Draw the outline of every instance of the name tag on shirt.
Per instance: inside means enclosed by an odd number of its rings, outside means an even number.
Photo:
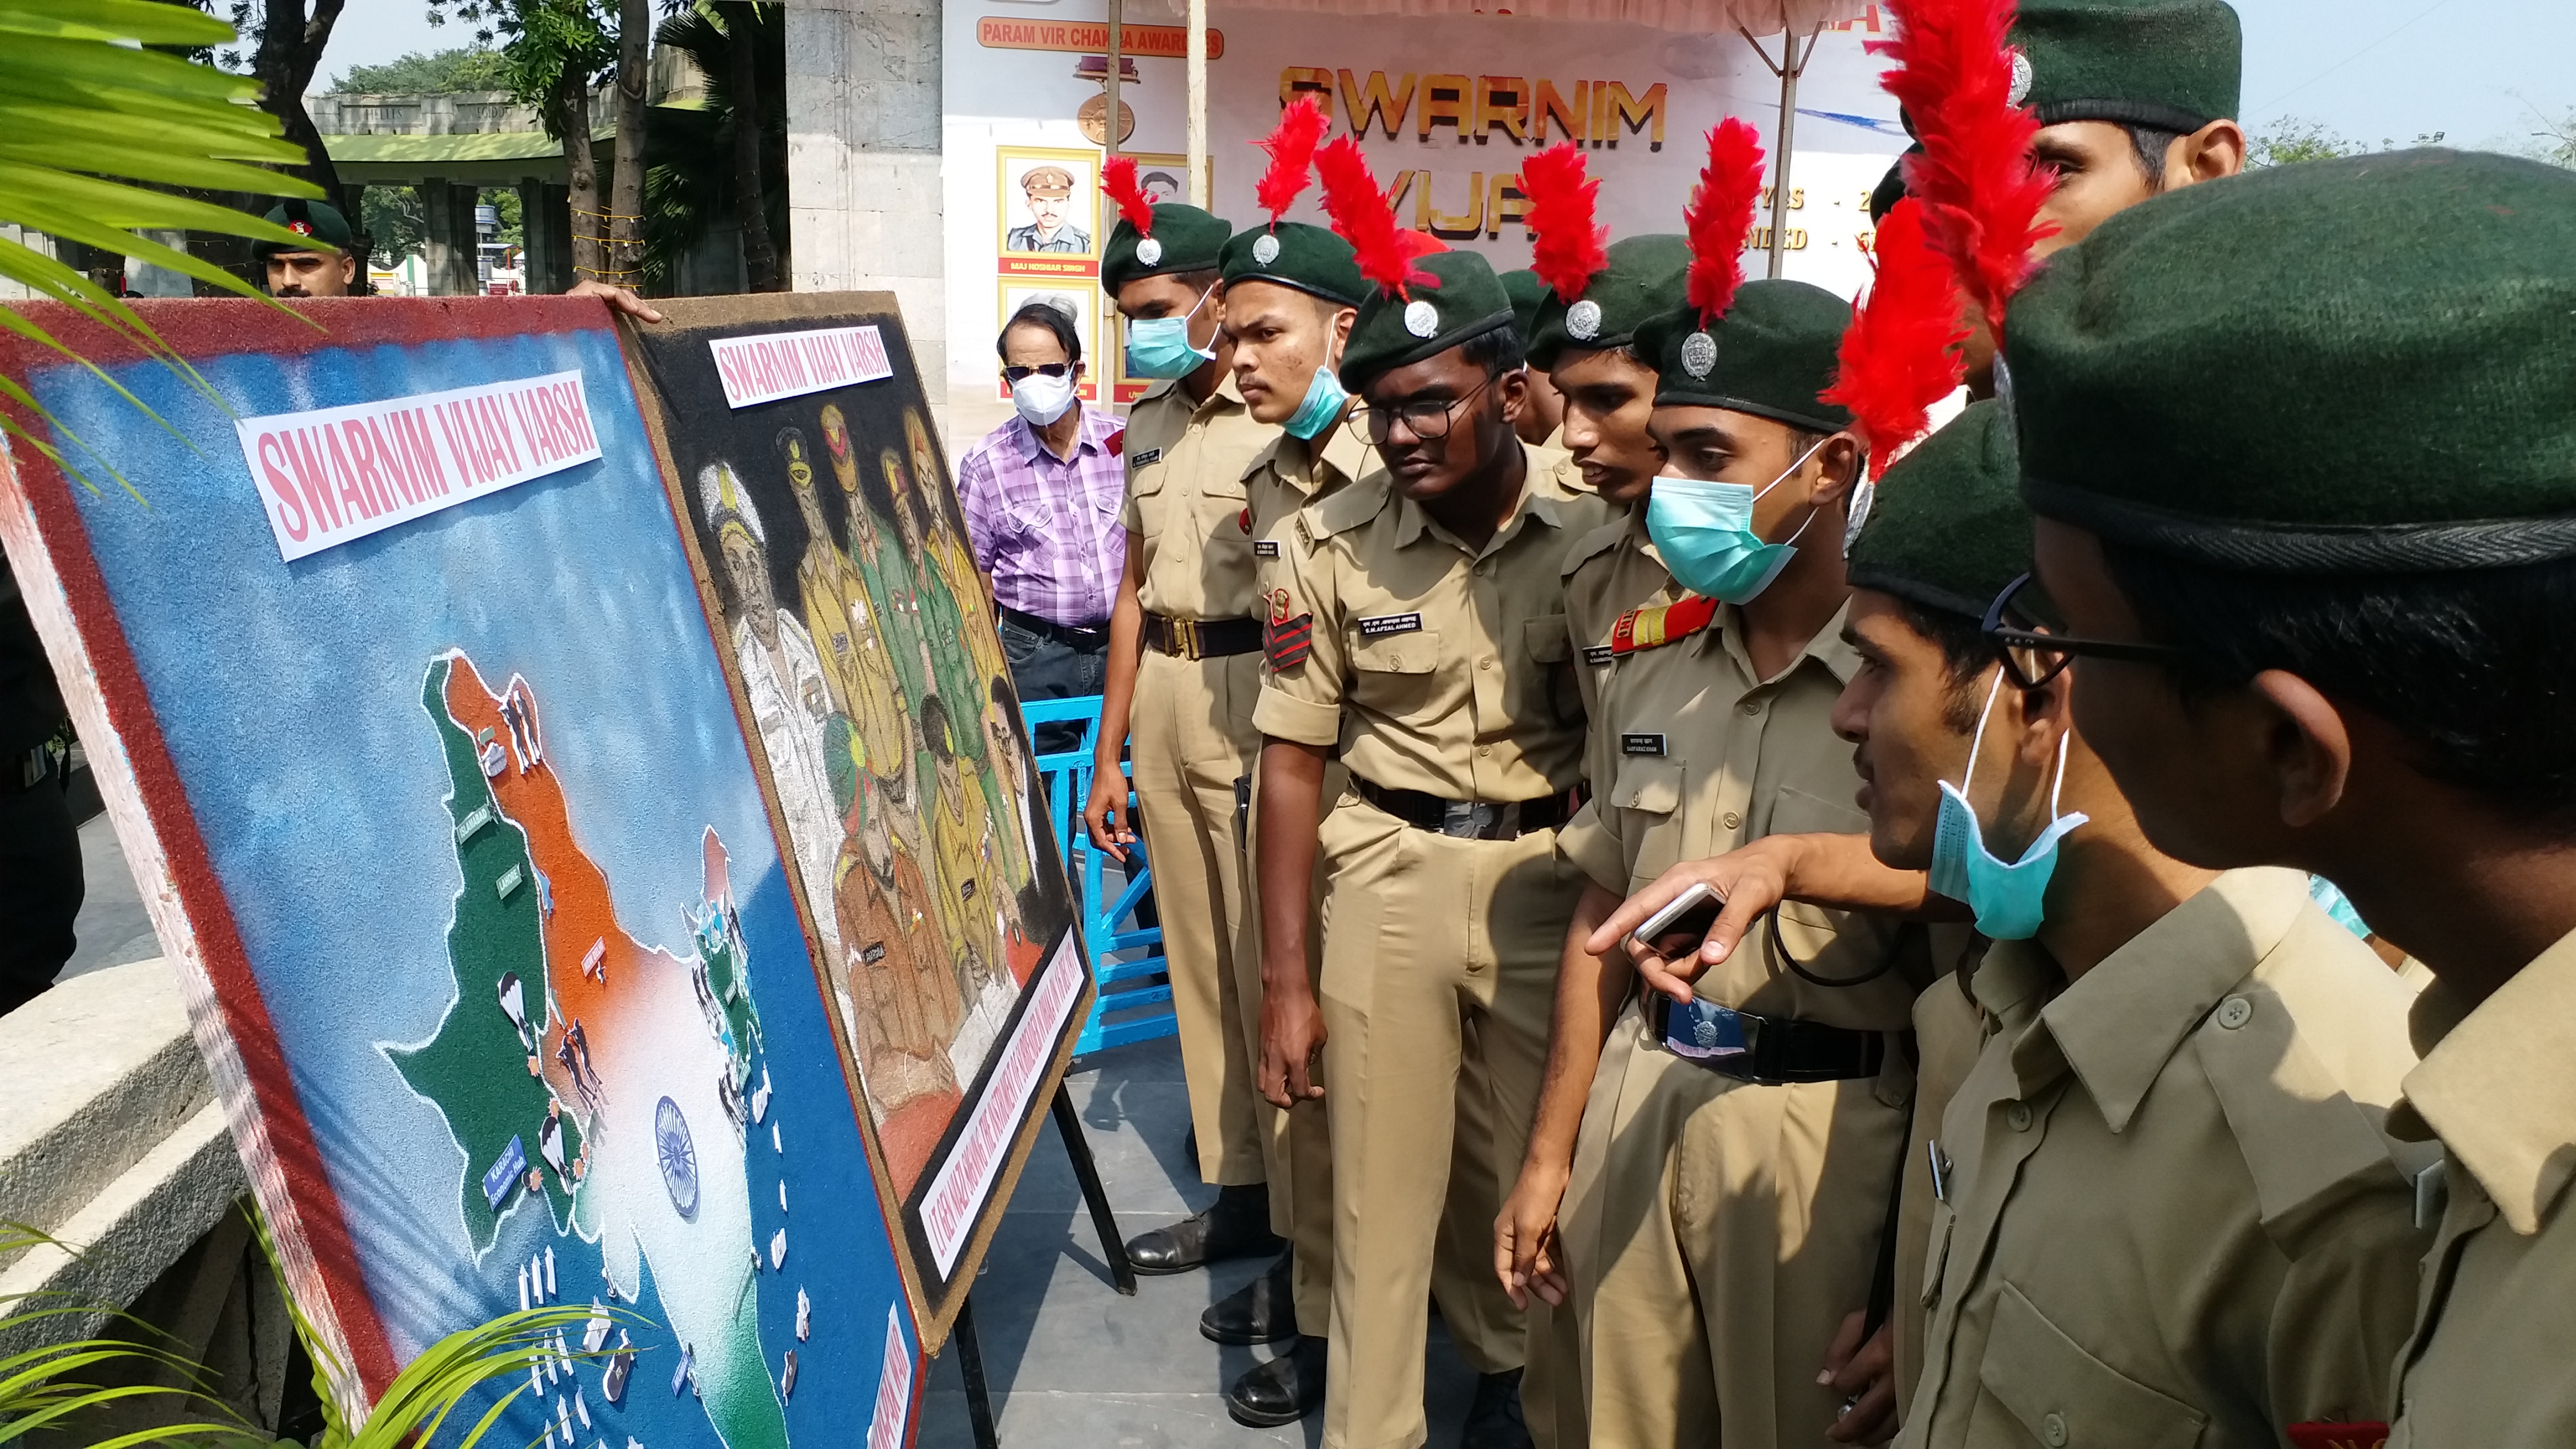
[[[1357,621],[1362,637],[1376,637],[1421,631],[1422,619],[1418,612],[1365,618]]]
[[[1607,668],[1615,661],[1615,650],[1607,645],[1585,647],[1583,657],[1587,666],[1598,668]]]
[[[1280,544],[1273,540],[1259,540],[1254,543],[1254,552],[1257,558],[1277,558],[1281,556]]]
[[[1626,733],[1621,736],[1622,753],[1631,756],[1662,756],[1666,754],[1666,736],[1660,733]]]
[[[1163,453],[1162,448],[1152,448],[1135,453],[1130,456],[1131,469],[1141,469],[1158,462]]]

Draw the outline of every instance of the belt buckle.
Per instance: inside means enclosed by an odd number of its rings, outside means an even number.
[[[1201,659],[1203,646],[1199,620],[1174,620],[1176,639],[1182,644],[1185,658],[1194,662]]]
[[[1439,833],[1449,837],[1467,839],[1489,838],[1488,833],[1496,823],[1501,808],[1486,801],[1444,801]]]

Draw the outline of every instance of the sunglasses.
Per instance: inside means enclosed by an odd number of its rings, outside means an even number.
[[[2143,663],[2180,664],[2191,658],[2187,651],[2172,646],[2142,642],[2098,640],[2038,630],[2007,622],[2007,618],[2030,619],[2028,612],[2014,609],[2014,601],[2032,582],[2032,575],[2025,573],[2015,578],[1989,605],[1981,623],[1981,633],[1995,649],[2003,670],[2019,689],[2039,689],[2065,670],[2078,657],[2093,657]]]
[[[1071,363],[1049,363],[1034,365],[1006,365],[1001,370],[1003,378],[1011,384],[1015,384],[1033,375],[1041,375],[1051,378],[1061,378],[1067,376],[1075,365]]]

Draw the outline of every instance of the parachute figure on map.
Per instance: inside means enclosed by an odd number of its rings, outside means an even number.
[[[824,737],[833,712],[831,690],[810,634],[794,615],[777,606],[772,588],[765,529],[730,466],[717,462],[701,470],[701,502],[719,543],[735,657],[757,732],[775,780],[794,855],[810,901],[827,899],[840,834],[829,816]],[[829,951],[838,952],[837,925],[818,913],[815,927]]]

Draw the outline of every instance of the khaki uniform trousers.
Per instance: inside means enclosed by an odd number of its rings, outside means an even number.
[[[1893,1042],[1879,1079],[1760,1086],[1716,1074],[1650,1044],[1642,1012],[1632,1000],[1612,1028],[1586,1109],[1586,1128],[1559,1219],[1573,1292],[1555,1320],[1571,1316],[1589,1394],[1582,1408],[1591,1442],[1620,1449],[1753,1449],[1825,1445],[1841,1399],[1815,1381],[1843,1317],[1866,1304],[1908,1125],[1913,1071]],[[1561,1433],[1569,1411],[1559,1402],[1553,1418]],[[1592,1131],[1606,1113],[1612,1131]]]
[[[1556,854],[1551,830],[1508,841],[1460,840],[1413,828],[1347,794],[1318,831],[1324,903],[1320,1003],[1329,1037],[1323,1054],[1334,1185],[1334,1260],[1325,1444],[1340,1449],[1409,1449],[1424,1442],[1423,1349],[1433,1295],[1463,1357],[1483,1374],[1520,1367],[1525,1326],[1491,1271],[1490,1225],[1522,1158],[1539,1084],[1562,936],[1582,884],[1580,874]]]
[[[1265,1136],[1272,1230],[1292,1248],[1292,1291],[1299,1334],[1322,1339],[1328,1335],[1333,1258],[1331,1157],[1327,1106],[1312,1100],[1283,1111],[1255,1098],[1268,1131]],[[1260,1050],[1260,899],[1257,873],[1250,867],[1252,844],[1257,841],[1261,802],[1255,787],[1245,834],[1247,905],[1237,959],[1250,964],[1244,979],[1251,1003],[1250,1057],[1257,1070]],[[1320,809],[1327,816],[1346,785],[1347,773],[1337,760],[1327,760],[1319,792]],[[1307,935],[1309,983],[1320,990],[1322,935],[1312,915]],[[1319,914],[1321,869],[1309,908]]]
[[[1202,1179],[1221,1186],[1264,1183],[1267,1104],[1258,1097],[1255,1075],[1260,1009],[1259,960],[1238,952],[1248,912],[1246,859],[1237,834],[1237,781],[1251,773],[1261,739],[1251,720],[1259,686],[1257,653],[1192,661],[1149,649],[1143,652],[1131,710],[1131,768],[1140,824],[1149,856]]]

